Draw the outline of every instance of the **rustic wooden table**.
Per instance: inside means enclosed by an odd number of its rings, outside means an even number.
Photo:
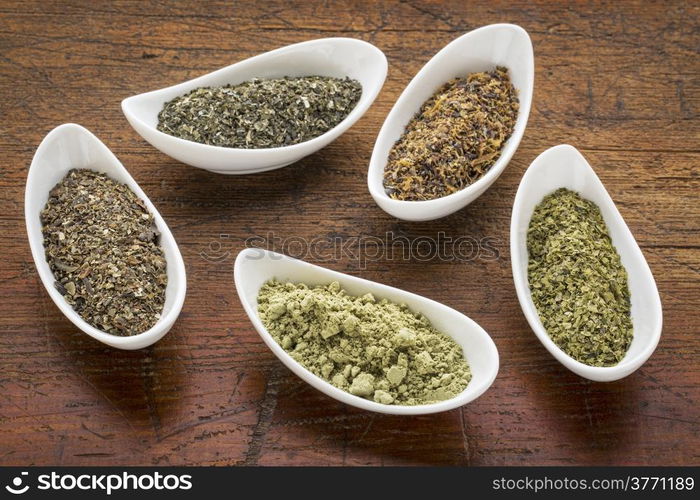
[[[90,465],[139,464],[381,465],[700,464],[700,330],[700,200],[698,108],[700,104],[699,9],[693,2],[650,2],[556,3],[526,0],[445,3],[416,0],[401,2],[86,2],[0,1],[0,188],[0,252],[0,464]],[[255,236],[254,243],[299,256],[304,242],[318,237],[322,254],[309,258],[329,267],[423,294],[468,314],[490,332],[500,351],[501,370],[492,388],[474,403],[443,414],[411,418],[376,415],[345,406],[312,389],[286,369],[263,344],[245,316],[233,286],[232,259]],[[658,350],[638,372],[615,383],[591,383],[562,368],[536,339],[521,313],[512,281],[507,241],[511,207],[521,175],[538,153],[561,142],[576,145],[594,165],[639,242],[658,282],[666,322]],[[78,122],[93,131],[115,152],[157,206],[179,243],[188,271],[188,294],[181,316],[169,334],[153,347],[132,353],[110,349],[79,332],[51,302],[34,269],[24,230],[23,195],[27,169],[37,144],[50,129],[64,122]],[[349,36],[371,41],[387,54],[389,79],[372,108],[350,131],[322,151],[290,167],[263,174],[235,177],[216,175],[178,163],[150,147],[128,126],[119,105],[126,96],[182,81],[282,45],[327,36]],[[514,22],[529,30],[537,61],[534,103],[524,140],[502,177],[478,201],[451,217],[428,223],[406,223],[388,216],[375,205],[366,189],[366,171],[374,139],[393,102],[418,69],[442,46],[465,31],[494,22]],[[486,239],[486,245],[460,261],[436,240],[438,235]],[[433,259],[407,259],[389,249],[391,236],[408,238]]]

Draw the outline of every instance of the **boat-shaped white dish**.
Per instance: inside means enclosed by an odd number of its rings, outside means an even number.
[[[495,24],[476,29],[454,40],[437,53],[416,75],[403,92],[387,117],[378,135],[372,154],[368,171],[368,185],[370,193],[377,204],[386,212],[400,219],[415,221],[431,220],[446,216],[463,208],[480,196],[494,183],[504,170],[515,152],[525,131],[532,101],[534,78],[534,56],[530,37],[523,28],[510,24]],[[470,73],[493,70],[497,66],[504,66],[508,68],[511,81],[518,92],[520,106],[516,123],[512,135],[505,144],[499,158],[483,177],[460,191],[437,199],[422,201],[405,201],[390,198],[383,185],[383,176],[390,150],[403,133],[407,124],[437,89],[453,78],[465,76]]]
[[[569,145],[559,145],[546,150],[534,160],[524,175],[516,195],[512,213],[510,236],[510,246],[513,276],[518,299],[528,323],[546,349],[566,367],[578,375],[594,381],[612,381],[623,378],[638,369],[651,355],[659,342],[662,328],[662,307],[655,281],[647,263],[637,243],[610,196],[590,165],[577,149]],[[628,274],[628,284],[631,296],[631,313],[633,324],[633,339],[626,355],[619,364],[609,367],[596,367],[587,365],[572,358],[556,345],[549,336],[543,326],[531,297],[528,279],[527,229],[534,210],[544,197],[560,188],[566,188],[575,191],[598,206],[606,223],[613,243]]]
[[[50,132],[43,140],[36,151],[29,170],[25,194],[25,220],[32,255],[40,278],[51,298],[65,316],[84,333],[106,344],[116,348],[130,350],[146,347],[161,339],[172,326],[181,311],[186,291],[186,277],[184,264],[180,252],[171,232],[155,207],[117,158],[99,139],[86,129],[76,124],[63,124]],[[93,327],[81,318],[54,286],[55,278],[45,258],[40,213],[48,199],[49,193],[56,184],[60,182],[71,169],[88,169],[103,173],[115,180],[126,184],[144,203],[153,216],[160,235],[159,242],[166,258],[168,281],[164,308],[157,323],[147,331],[133,336],[119,336],[110,334]]]
[[[129,97],[122,101],[122,109],[129,123],[143,138],[160,151],[175,159],[192,166],[223,174],[246,174],[276,169],[295,162],[323,148],[346,131],[367,111],[382,87],[387,73],[387,61],[382,51],[370,43],[350,38],[325,38],[290,45],[253,57],[186,82],[165,88]],[[342,78],[347,77],[359,81],[362,86],[362,95],[355,107],[341,123],[320,136],[298,144],[276,148],[254,149],[230,148],[203,144],[178,138],[157,130],[158,115],[165,103],[196,88],[237,84],[256,78],[271,78],[311,76],[315,75]]]
[[[437,302],[409,292],[327,269],[269,251],[249,248],[241,251],[237,257],[234,268],[235,285],[243,307],[261,338],[278,358],[300,378],[327,395],[349,405],[375,412],[402,415],[415,415],[442,412],[461,406],[474,400],[490,387],[498,372],[499,360],[497,349],[490,337],[476,322],[455,310]],[[301,282],[311,286],[330,283],[336,280],[350,295],[363,295],[369,292],[378,298],[384,298],[397,303],[405,303],[412,311],[423,313],[431,322],[435,328],[450,336],[461,346],[472,373],[472,378],[465,390],[453,398],[436,403],[416,406],[385,405],[356,396],[337,388],[309,371],[292,358],[273,338],[259,318],[257,297],[261,286],[273,278],[282,281]]]

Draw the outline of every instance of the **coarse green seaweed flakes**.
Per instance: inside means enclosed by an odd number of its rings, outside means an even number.
[[[351,394],[383,404],[416,405],[432,403],[453,398],[465,389],[471,378],[470,370],[460,345],[447,335],[435,329],[425,316],[413,312],[407,306],[376,298],[370,293],[360,296],[348,295],[336,281],[324,286],[311,287],[301,283],[284,283],[272,280],[263,285],[258,295],[258,310],[263,323],[277,343],[305,368],[335,386]]]
[[[239,84],[216,87],[200,87],[166,102],[159,114],[157,129],[162,132],[183,139],[214,146],[249,149],[282,147],[297,144],[319,136],[333,128],[346,118],[358,103],[362,94],[362,86],[358,81],[348,78],[337,78],[322,76],[307,76],[266,79],[253,79]]]
[[[561,188],[545,197],[536,207],[530,221],[527,234],[528,264],[528,278],[532,298],[544,327],[551,339],[572,358],[591,366],[614,366],[623,359],[632,341],[633,331],[627,273],[613,244],[599,208],[596,204],[565,188]]]

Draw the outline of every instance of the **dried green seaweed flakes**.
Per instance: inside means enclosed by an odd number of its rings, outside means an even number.
[[[153,326],[159,319],[164,305],[167,280],[165,256],[158,243],[158,233],[153,218],[142,201],[125,185],[97,172],[82,169],[70,171],[51,191],[47,203],[40,214],[46,259],[55,277],[55,287],[82,318],[94,327],[114,335],[129,336],[144,332]]]
[[[184,139],[210,145],[235,148],[267,148],[287,146],[303,142],[321,135],[337,125],[351,112],[361,98],[362,88],[358,81],[347,78],[336,78],[321,76],[308,76],[271,79],[254,79],[238,84],[219,87],[201,87],[165,103],[158,117],[157,130]]]
[[[562,188],[545,197],[535,209],[528,228],[527,243],[529,257],[528,276],[532,298],[544,327],[551,338],[559,347],[576,360],[592,366],[613,366],[621,361],[629,348],[633,334],[627,273],[612,242],[599,208],[592,202],[583,198],[576,192]]]

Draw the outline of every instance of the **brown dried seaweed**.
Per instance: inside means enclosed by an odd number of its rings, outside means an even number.
[[[421,107],[419,111],[408,124],[403,134],[390,151],[384,174],[384,188],[392,199],[415,201],[428,200],[443,197],[463,189],[483,176],[498,159],[505,143],[513,132],[519,107],[517,92],[510,81],[507,68],[497,67],[494,71],[468,74],[466,78],[456,78],[446,83],[429,99]]]
[[[158,321],[164,305],[167,280],[165,256],[158,243],[159,233],[144,203],[125,185],[97,172],[82,169],[70,171],[51,191],[47,203],[40,214],[46,259],[55,277],[55,287],[82,318],[94,327],[114,335],[129,336],[144,332]]]

